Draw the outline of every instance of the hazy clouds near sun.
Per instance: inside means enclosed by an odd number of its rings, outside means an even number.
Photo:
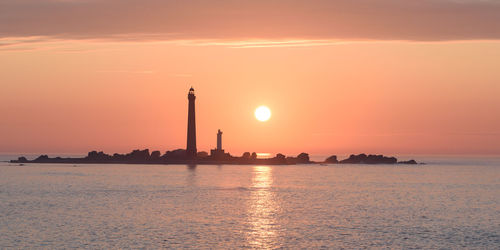
[[[390,0],[324,0],[304,1],[300,0],[250,1],[233,1],[225,0],[211,1],[197,0],[175,1],[153,0],[146,1],[129,0],[0,0],[0,37],[43,36],[62,38],[102,38],[113,37],[121,39],[228,39],[264,38],[268,39],[293,38],[316,39],[372,39],[395,40],[447,40],[496,39],[500,38],[500,1],[444,0],[420,0],[416,1]]]

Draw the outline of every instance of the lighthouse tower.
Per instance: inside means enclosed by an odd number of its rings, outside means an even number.
[[[187,157],[192,159],[196,158],[197,153],[196,142],[196,135],[195,114],[195,101],[196,97],[194,93],[194,89],[191,87],[188,94],[189,105],[188,110],[188,118],[187,139],[187,144],[186,151]]]
[[[222,132],[219,128],[217,135],[217,146],[216,148],[211,150],[211,156],[215,159],[224,159],[226,156],[226,154],[222,148]]]
[[[222,148],[222,133],[220,129],[219,128],[217,135],[217,151],[223,151]]]

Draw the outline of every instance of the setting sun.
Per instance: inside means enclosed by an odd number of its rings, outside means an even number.
[[[271,116],[271,112],[269,108],[265,106],[259,106],[255,111],[255,115],[256,119],[262,122],[268,121],[269,120]]]

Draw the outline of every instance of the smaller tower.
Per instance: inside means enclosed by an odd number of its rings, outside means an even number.
[[[221,160],[226,158],[227,157],[226,154],[222,148],[222,132],[219,128],[217,135],[217,144],[216,148],[211,150],[211,156],[215,159]]]

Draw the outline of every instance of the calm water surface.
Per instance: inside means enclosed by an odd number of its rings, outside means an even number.
[[[410,166],[360,165],[235,166],[135,165],[73,165],[29,164],[21,166],[0,162],[0,248],[156,248],[160,247],[183,248],[349,248],[459,248],[500,249],[500,159],[491,159],[477,163],[457,159],[448,161],[438,160],[427,165]]]

